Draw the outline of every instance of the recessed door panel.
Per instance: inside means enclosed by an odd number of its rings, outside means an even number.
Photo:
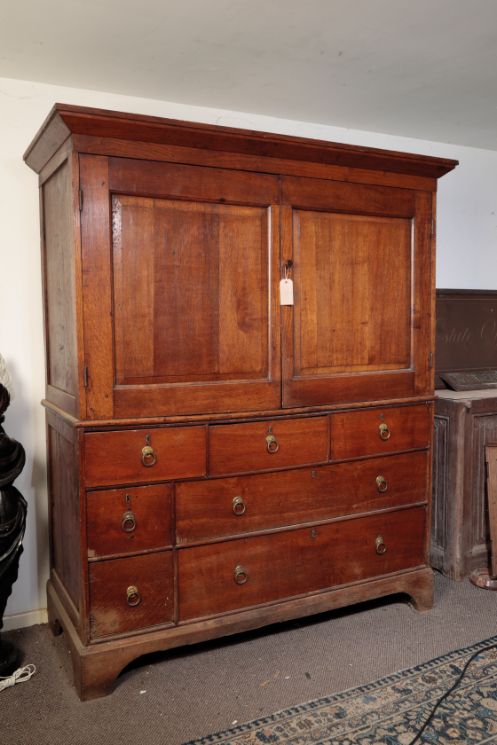
[[[116,381],[119,386],[126,384],[255,379],[267,378],[269,373],[268,336],[269,301],[268,274],[268,210],[264,208],[189,202],[115,195],[113,199],[113,252],[116,364]]]
[[[382,218],[303,210],[295,210],[293,215],[295,281],[299,288],[295,310],[295,373],[316,375],[349,371],[363,372],[390,369],[408,369],[411,364],[411,221],[404,218]]]
[[[423,351],[432,334],[431,303],[432,272],[430,223],[431,194],[396,189],[287,178],[283,187],[282,224],[283,261],[291,260],[294,285],[294,306],[284,307],[283,366],[283,406],[330,404],[349,401],[381,400],[429,393],[431,382],[428,356]]]

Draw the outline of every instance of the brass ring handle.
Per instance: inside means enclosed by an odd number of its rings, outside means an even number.
[[[151,467],[155,465],[157,461],[157,456],[154,450],[151,445],[145,445],[142,450],[141,454],[141,458],[142,464],[146,467]]]
[[[383,493],[387,491],[388,489],[388,484],[386,478],[382,475],[378,475],[376,478],[376,483],[378,491],[378,492]]]
[[[122,518],[122,530],[127,533],[133,532],[136,528],[136,519],[134,514],[131,510],[127,510],[129,511],[124,512]]]
[[[375,545],[376,553],[379,555],[384,555],[387,550],[387,548],[381,535],[378,535],[375,541]]]
[[[142,599],[137,587],[135,586],[129,586],[127,589],[127,602],[130,607],[135,607],[140,604]]]
[[[272,454],[276,453],[279,449],[279,444],[276,438],[273,434],[270,434],[266,436],[266,445],[268,453]]]
[[[379,435],[381,439],[385,441],[389,439],[391,435],[391,433],[387,424],[382,422],[379,426]]]
[[[232,509],[233,513],[237,516],[242,516],[246,511],[246,504],[243,498],[239,496],[234,496],[232,503]]]
[[[236,565],[234,572],[234,579],[236,583],[240,585],[245,584],[248,580],[249,576],[247,570],[241,565]]]

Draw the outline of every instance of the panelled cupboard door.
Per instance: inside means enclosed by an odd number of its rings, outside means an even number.
[[[432,293],[433,273],[431,243],[432,193],[395,188],[286,177],[282,184],[282,262],[293,261],[294,306],[283,307],[282,357],[283,361],[283,406],[318,405],[346,401],[364,401],[429,394],[432,386],[430,351],[432,330]]]
[[[279,179],[268,175],[212,168],[85,155],[80,157],[80,177],[83,194],[82,233],[85,353],[88,370],[87,416],[94,418],[203,413],[271,408],[281,406],[278,286],[279,272]]]

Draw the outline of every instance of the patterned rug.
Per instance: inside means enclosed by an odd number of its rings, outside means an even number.
[[[443,701],[417,743],[444,745],[466,745],[497,743],[497,647],[484,652],[486,647],[497,643],[497,635],[473,646],[451,652],[445,655],[363,686],[283,710],[269,716],[184,744],[191,745],[410,745],[413,741],[437,702],[455,683],[472,654],[477,654],[457,688]]]

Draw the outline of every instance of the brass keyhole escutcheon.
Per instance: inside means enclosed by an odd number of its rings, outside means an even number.
[[[234,572],[234,579],[236,583],[240,585],[245,584],[248,580],[249,576],[247,570],[241,565],[236,565]]]
[[[381,439],[385,441],[389,439],[390,439],[391,433],[387,424],[382,422],[379,426],[379,435]]]
[[[142,599],[137,587],[135,586],[129,586],[126,591],[127,595],[127,602],[130,607],[135,607],[140,604]]]
[[[232,503],[232,509],[233,513],[237,516],[242,516],[246,511],[246,503],[241,496],[234,496]]]
[[[381,535],[377,535],[375,542],[376,553],[379,555],[384,555],[387,550],[387,548]]]
[[[266,445],[268,453],[272,454],[276,453],[279,449],[279,444],[276,438],[273,434],[268,434],[265,439],[266,439]]]
[[[122,530],[127,533],[133,532],[136,528],[136,520],[135,515],[132,510],[127,510],[122,517]]]
[[[378,492],[383,493],[387,491],[388,489],[388,484],[386,478],[382,475],[378,475],[376,478],[376,483],[378,491]]]
[[[151,445],[151,439],[148,433],[145,438],[146,444],[142,449],[141,454],[141,458],[142,464],[146,467],[151,467],[155,465],[157,461],[157,457],[156,453]]]

